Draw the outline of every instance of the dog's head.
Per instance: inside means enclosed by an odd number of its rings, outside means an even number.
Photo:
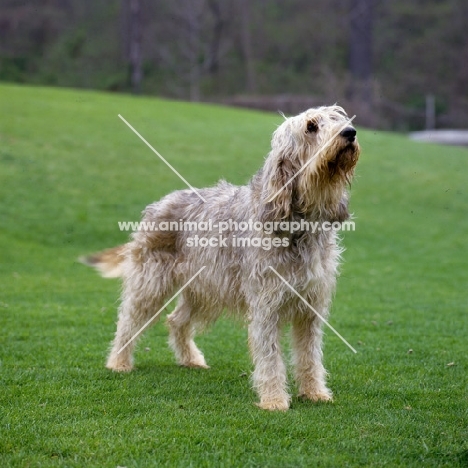
[[[262,189],[263,218],[278,219],[288,219],[294,211],[305,213],[315,208],[319,211],[330,211],[337,210],[344,204],[342,197],[346,198],[345,188],[351,181],[360,151],[355,129],[352,125],[343,108],[336,106],[311,108],[295,117],[287,118],[273,134],[271,151],[265,163],[262,175]]]

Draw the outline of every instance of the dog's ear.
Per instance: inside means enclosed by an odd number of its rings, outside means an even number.
[[[261,177],[261,184],[260,209],[259,215],[261,222],[286,220],[290,218],[293,212],[297,194],[298,180],[297,174],[301,166],[301,155],[304,148],[304,143],[301,139],[300,132],[296,129],[298,122],[293,118],[289,118],[274,132],[271,144],[272,149],[264,165]]]
[[[275,155],[270,155],[265,164],[262,175],[262,188],[260,212],[260,221],[264,222],[271,221],[278,221],[290,219],[293,209],[293,200],[297,180],[293,179],[295,173],[293,160],[283,155],[279,157],[275,157]]]

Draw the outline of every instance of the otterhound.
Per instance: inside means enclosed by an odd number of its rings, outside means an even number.
[[[225,309],[243,315],[248,321],[249,345],[254,365],[253,384],[260,398],[259,407],[271,410],[287,410],[291,401],[287,386],[286,369],[280,350],[280,330],[287,321],[292,324],[293,363],[300,396],[315,401],[330,401],[333,395],[326,385],[326,372],[322,363],[322,321],[294,293],[286,282],[323,317],[327,317],[335,286],[341,250],[337,232],[329,229],[306,229],[307,222],[322,226],[348,219],[348,188],[360,153],[355,131],[341,106],[313,108],[284,121],[273,134],[271,150],[263,166],[246,186],[235,186],[223,181],[214,187],[198,190],[204,201],[192,190],[178,190],[148,206],[144,212],[145,228],[135,231],[127,244],[87,257],[85,262],[95,267],[106,277],[123,277],[123,288],[116,333],[106,367],[115,371],[130,371],[133,366],[132,356],[137,332],[164,305],[165,301],[192,280],[179,295],[176,308],[167,318],[170,332],[169,341],[179,364],[184,366],[206,368],[205,358],[194,342],[194,333],[216,320]],[[190,230],[166,228],[183,224],[192,226]],[[210,221],[211,230],[205,228]]]

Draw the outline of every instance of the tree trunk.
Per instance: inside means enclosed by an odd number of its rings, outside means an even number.
[[[129,53],[130,75],[131,86],[133,93],[138,94],[141,90],[141,84],[143,76],[142,70],[141,33],[141,7],[140,0],[125,0],[129,2]]]
[[[188,39],[189,61],[189,95],[190,101],[195,102],[200,101],[201,96],[200,92],[201,68],[199,61],[200,47],[201,47],[200,40],[200,22],[203,9],[203,4],[199,2],[194,2],[190,0],[186,5],[186,18],[188,26]]]
[[[371,85],[372,73],[372,58],[373,0],[351,0],[350,20],[349,51],[349,69],[352,81],[350,90],[351,98],[355,100],[362,100],[370,105],[372,98],[372,89]]]
[[[250,29],[250,0],[240,0],[240,16],[241,26],[240,35],[242,52],[244,59],[246,78],[246,88],[248,93],[252,94],[256,92],[256,80],[251,36]]]

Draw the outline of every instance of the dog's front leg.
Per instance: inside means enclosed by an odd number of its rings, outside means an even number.
[[[332,392],[326,387],[326,371],[322,363],[323,354],[321,349],[322,343],[322,331],[320,318],[314,315],[305,313],[306,314],[298,314],[293,320],[292,327],[293,361],[295,369],[295,374],[299,389],[299,396],[314,401],[332,401]],[[326,310],[320,309],[321,313],[326,316]]]
[[[290,396],[287,392],[286,371],[285,365],[282,358],[279,341],[279,325],[277,313],[271,313],[265,314],[265,311],[257,311],[252,314],[251,321],[249,325],[249,345],[255,368],[253,374],[253,385],[260,398],[259,407],[263,409],[272,410],[281,410],[285,411],[289,408]]]

